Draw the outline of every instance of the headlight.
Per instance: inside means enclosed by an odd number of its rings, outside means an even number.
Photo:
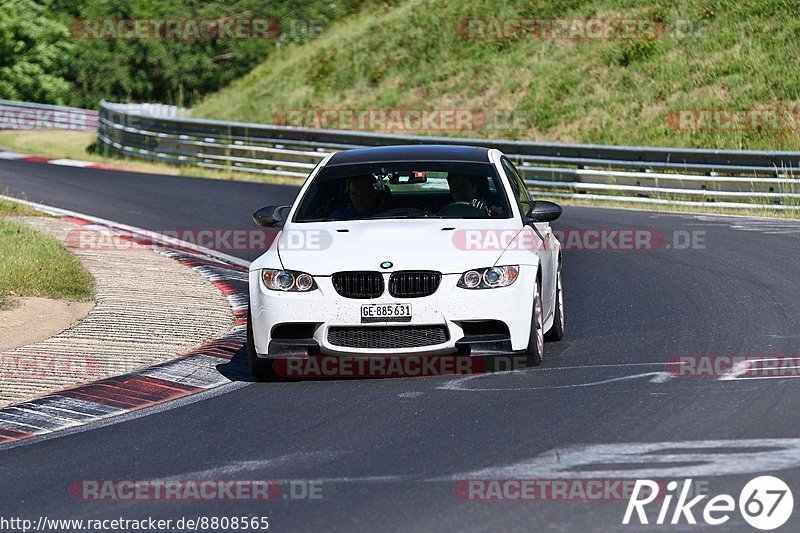
[[[307,292],[316,289],[316,284],[312,276],[306,273],[302,272],[287,270],[262,269],[261,273],[263,282],[268,289],[273,290],[287,292]]]
[[[515,265],[513,266],[491,267],[470,270],[462,274],[457,286],[461,288],[472,289],[479,289],[496,288],[508,286],[515,282],[519,273],[519,267]]]

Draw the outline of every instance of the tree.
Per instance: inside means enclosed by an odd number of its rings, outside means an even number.
[[[69,32],[66,25],[48,16],[50,4],[48,1],[37,3],[30,0],[0,0],[0,98],[58,104],[63,104],[69,99],[71,88],[66,76],[73,46],[69,40]]]

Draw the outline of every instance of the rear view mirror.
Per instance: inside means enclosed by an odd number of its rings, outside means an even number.
[[[427,177],[425,172],[418,172],[416,171],[412,173],[405,173],[401,174],[397,172],[391,174],[388,181],[390,185],[409,184],[421,184],[427,182]]]
[[[252,216],[252,217],[256,224],[263,227],[273,227],[281,225],[285,222],[286,215],[291,206],[286,205],[282,206],[269,206],[258,209]]]
[[[528,211],[523,215],[532,222],[551,222],[559,218],[562,213],[562,207],[555,203],[547,201],[523,201],[522,204],[528,206]]]

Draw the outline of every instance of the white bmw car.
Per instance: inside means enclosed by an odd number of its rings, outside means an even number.
[[[328,155],[310,174],[293,205],[264,207],[252,216],[259,225],[280,229],[269,249],[249,266],[248,358],[251,372],[258,377],[270,376],[274,360],[318,356],[387,356],[457,354],[472,356],[522,355],[529,366],[541,364],[545,340],[560,340],[564,330],[563,287],[561,276],[561,246],[548,224],[560,216],[562,208],[551,202],[533,201],[512,162],[497,149],[459,146],[408,145],[349,150]]]

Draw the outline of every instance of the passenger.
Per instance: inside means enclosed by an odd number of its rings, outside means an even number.
[[[348,178],[347,187],[349,198],[349,206],[337,209],[330,213],[330,217],[336,219],[347,219],[368,217],[376,214],[381,211],[381,207],[383,202],[383,192],[375,188],[376,183],[374,178],[370,176],[357,176]]]

